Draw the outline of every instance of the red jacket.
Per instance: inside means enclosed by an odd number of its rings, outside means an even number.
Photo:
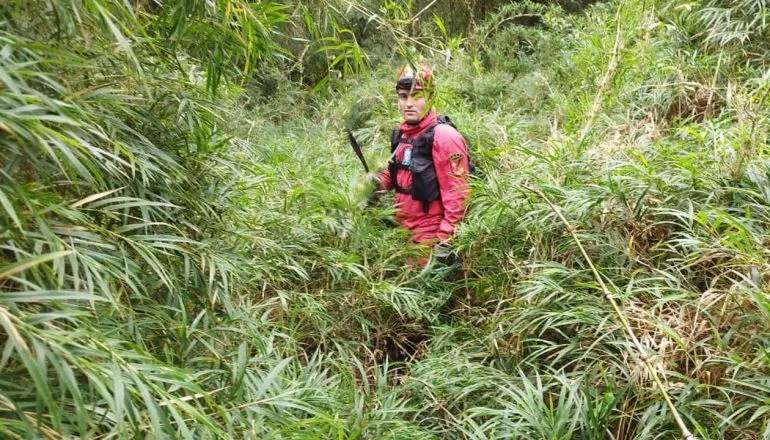
[[[418,243],[436,239],[448,240],[454,232],[456,224],[464,217],[467,199],[469,195],[468,179],[469,167],[467,147],[463,137],[453,128],[446,124],[437,124],[434,129],[434,140],[432,154],[440,192],[440,200],[430,202],[427,214],[423,208],[423,202],[412,199],[410,194],[396,193],[396,218],[405,227],[412,231],[412,239]],[[402,122],[400,127],[402,136],[410,139],[415,138],[431,125],[436,123],[436,110],[432,110],[419,124],[412,126]],[[397,172],[398,185],[403,188],[410,188],[412,183],[412,175],[409,170],[399,168]],[[380,188],[389,190],[393,188],[389,171],[385,170],[380,174],[381,184]],[[410,144],[403,143],[398,146],[392,159],[399,162],[403,160],[405,148]]]

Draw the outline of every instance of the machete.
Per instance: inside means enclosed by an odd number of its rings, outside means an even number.
[[[360,160],[366,172],[369,173],[369,168],[364,157],[361,149],[351,131],[347,131],[348,137],[352,148]]]

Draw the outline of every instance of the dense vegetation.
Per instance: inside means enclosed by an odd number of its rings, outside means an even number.
[[[666,439],[681,436],[674,414],[699,438],[770,439],[770,24],[770,10],[763,0],[668,0],[536,3],[369,1],[313,1],[291,5],[277,1],[135,0],[10,0],[0,8],[0,438],[401,438]],[[403,230],[389,227],[389,199],[367,207],[368,186],[343,134],[352,128],[372,163],[384,163],[390,130],[398,120],[391,83],[394,66],[419,57],[437,66],[440,108],[459,125],[480,168],[468,217],[453,240],[462,258],[461,279],[447,282],[441,269],[428,273],[404,264],[414,252]],[[644,349],[641,354],[622,324],[625,320]],[[657,372],[665,392],[655,386],[651,372]],[[663,402],[669,395],[677,413]]]

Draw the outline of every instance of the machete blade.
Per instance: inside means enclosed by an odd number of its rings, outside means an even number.
[[[347,132],[351,147],[363,165],[366,172],[369,173],[369,168],[364,157],[361,149],[358,143],[353,135],[351,131],[348,130]]]

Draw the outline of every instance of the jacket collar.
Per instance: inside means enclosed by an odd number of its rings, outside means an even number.
[[[417,135],[423,131],[430,126],[436,123],[437,117],[436,111],[433,107],[429,112],[421,121],[414,125],[410,125],[403,121],[400,126],[400,130],[403,136],[408,137],[413,137]]]

